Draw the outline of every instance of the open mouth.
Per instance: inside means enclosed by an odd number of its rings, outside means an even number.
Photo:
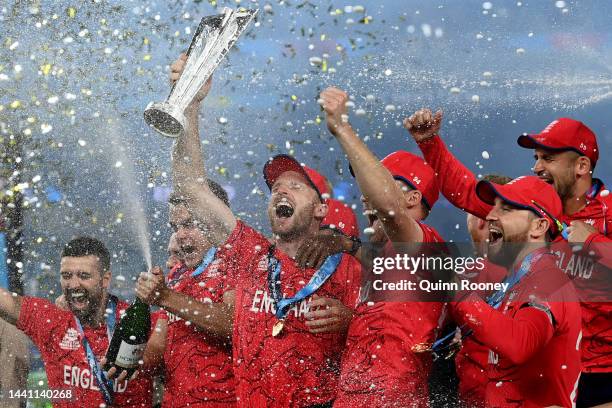
[[[367,209],[362,213],[367,217],[370,228],[371,227],[372,227],[374,223],[378,218],[375,210]]]
[[[490,227],[489,230],[489,243],[491,244],[495,244],[502,241],[504,236],[502,231],[499,229],[495,227]]]
[[[81,308],[85,306],[89,303],[89,298],[87,292],[83,290],[79,290],[77,291],[73,291],[69,293],[66,297],[67,301],[72,305],[78,308]]]
[[[182,255],[188,255],[186,256],[192,255],[195,251],[196,250],[195,246],[191,245],[184,245],[186,246],[181,246],[181,249]]]
[[[294,209],[291,204],[287,201],[283,199],[282,201],[278,202],[275,206],[275,212],[278,218],[290,218],[294,213]]]

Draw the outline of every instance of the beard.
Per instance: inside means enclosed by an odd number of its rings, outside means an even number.
[[[63,293],[69,309],[81,322],[88,324],[93,323],[97,316],[103,297],[103,293],[102,289],[92,292],[86,289],[79,288],[77,289],[64,289]]]
[[[487,254],[490,261],[498,265],[509,267],[513,265],[519,254],[527,244],[528,232],[522,232],[513,235],[505,236],[504,235],[502,244],[487,248]]]
[[[314,205],[308,205],[303,208],[296,209],[290,217],[280,217],[276,214],[271,214],[271,229],[274,235],[278,236],[282,241],[292,241],[303,236],[308,233],[314,218]]]
[[[559,196],[563,201],[573,196],[573,192],[575,183],[575,178],[572,169],[569,169],[561,175],[554,181],[554,186]]]

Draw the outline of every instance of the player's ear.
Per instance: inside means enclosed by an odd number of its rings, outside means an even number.
[[[327,214],[329,209],[327,204],[319,202],[317,205],[316,203],[314,217],[322,220]]]
[[[582,176],[586,175],[591,173],[591,163],[589,159],[585,156],[581,156],[576,159],[575,166],[575,171],[577,175]]]
[[[533,239],[539,239],[545,237],[548,230],[550,226],[550,223],[548,219],[539,217],[534,217],[531,222],[530,230],[529,233]]]
[[[414,207],[420,205],[420,204],[422,200],[422,193],[418,190],[414,189],[409,191],[404,195],[406,199],[409,208]]]
[[[108,290],[110,286],[110,283],[112,278],[112,274],[110,269],[106,271],[101,271],[102,275],[102,287]]]

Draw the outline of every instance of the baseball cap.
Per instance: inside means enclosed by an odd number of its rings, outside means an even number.
[[[420,191],[422,195],[422,200],[429,210],[433,207],[439,196],[439,189],[434,170],[420,157],[412,153],[402,150],[391,153],[380,161],[386,169],[390,172],[394,179],[399,180],[403,182],[412,188]],[[353,168],[349,165],[350,172],[354,176]]]
[[[357,218],[353,210],[343,202],[332,198],[330,198],[325,201],[328,206],[328,210],[327,214],[321,223],[321,228],[329,228],[338,230],[347,236],[354,238],[359,238],[359,232]]]
[[[266,162],[263,169],[264,178],[270,190],[276,181],[284,172],[293,171],[303,176],[311,187],[316,191],[321,201],[324,203],[323,194],[329,194],[325,178],[313,169],[299,163],[294,157],[283,154],[275,156]]]
[[[522,176],[512,180],[506,184],[502,185],[483,180],[477,183],[476,188],[476,193],[481,200],[490,205],[494,205],[496,196],[506,203],[518,208],[531,211],[538,216],[549,219],[551,230],[553,236],[562,231],[563,227],[558,220],[562,214],[563,210],[561,200],[558,195],[553,186],[543,181],[536,176]]]
[[[532,149],[538,148],[542,148],[555,151],[565,151],[570,150],[589,158],[594,168],[599,156],[599,152],[595,134],[586,125],[579,121],[569,118],[560,118],[550,123],[544,130],[538,134],[524,134],[518,137],[517,142],[521,147]]]

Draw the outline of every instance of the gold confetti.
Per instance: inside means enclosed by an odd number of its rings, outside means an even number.
[[[21,101],[17,100],[14,101],[10,103],[12,104],[8,105],[13,109],[16,109],[22,106]]]
[[[67,10],[67,14],[69,18],[75,18],[77,11],[74,7],[69,7]]]
[[[298,99],[296,95],[291,95],[291,99],[292,101],[296,101]]]
[[[149,54],[147,54],[143,56],[143,60],[146,61],[152,60],[151,59],[151,55]]]
[[[48,63],[44,64],[40,67],[42,74],[46,76],[50,73],[50,72],[52,68],[52,65]]]

